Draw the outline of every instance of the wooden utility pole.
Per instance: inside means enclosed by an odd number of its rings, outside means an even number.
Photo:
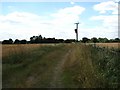
[[[76,24],[75,34],[76,32],[76,40],[78,43],[78,26],[79,22],[74,24]]]

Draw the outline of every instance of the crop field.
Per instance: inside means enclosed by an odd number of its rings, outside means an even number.
[[[95,44],[101,47],[114,48],[116,48],[114,49],[120,48],[120,43],[99,43]]]
[[[9,54],[19,53],[28,52],[33,49],[39,47],[46,46],[47,45],[51,45],[51,46],[55,44],[22,44],[18,45],[20,44],[10,45],[12,44],[9,45],[5,44],[7,45],[2,45],[2,49],[3,49],[2,53],[2,57],[5,57],[11,55]]]
[[[120,56],[120,52],[118,51],[114,51],[114,53],[109,51],[110,48],[104,48],[94,47],[93,45],[77,43],[73,43],[69,44],[26,44],[20,45],[22,44],[16,45],[2,45],[2,87],[5,88],[120,88]],[[104,47],[108,47],[108,46],[113,48],[118,49],[118,44],[114,43],[102,43],[98,44],[99,43],[95,44]]]

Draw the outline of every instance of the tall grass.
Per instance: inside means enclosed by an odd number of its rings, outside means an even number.
[[[106,87],[115,88],[113,87],[117,88],[115,87],[119,88],[120,86],[120,76],[119,78],[120,74],[120,59],[119,55],[120,57],[120,52],[114,51],[116,52],[110,52],[112,51],[107,48],[101,48],[91,47],[92,60],[94,67],[96,67],[99,74],[103,77],[104,77],[104,78],[107,83],[106,82]]]
[[[91,46],[82,45],[75,45],[73,50],[71,52],[64,66],[64,69],[63,80],[66,87],[83,88],[89,88],[104,87],[104,82],[101,81],[105,80],[100,76],[97,73],[95,69],[92,64],[91,54],[90,47]]]
[[[12,54],[14,54],[19,53],[17,54],[21,53],[24,53],[29,51],[35,48],[42,46],[44,46],[44,44],[16,44],[10,45],[12,44],[8,45],[2,45],[2,58],[7,57],[8,55],[8,57]]]
[[[64,66],[63,80],[66,87],[83,88],[106,88],[104,87],[111,88],[116,88],[120,87],[120,77],[119,79],[120,73],[120,59],[119,55],[120,53],[113,53],[108,50],[105,50],[105,48],[102,49],[100,48],[93,47],[89,45],[84,45],[84,44],[82,45],[75,45],[74,48],[69,55],[69,56]]]

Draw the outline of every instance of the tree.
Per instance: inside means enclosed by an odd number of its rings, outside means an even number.
[[[14,44],[20,44],[20,40],[16,39],[14,42]]]
[[[35,43],[35,38],[37,37],[33,36],[31,37],[30,38],[30,43]]]
[[[55,42],[58,43],[63,43],[64,41],[64,39],[56,39]]]
[[[114,42],[115,41],[116,42],[120,42],[120,39],[119,38],[115,38]]]
[[[27,40],[24,39],[19,42],[22,44],[27,44]]]
[[[42,39],[42,35],[40,35],[38,36],[41,41]]]
[[[77,41],[74,39],[67,39],[63,42],[67,43],[71,43]]]
[[[11,45],[13,42],[13,41],[10,37],[9,42]]]
[[[30,37],[30,42],[33,43],[41,43],[42,41],[42,36],[40,35],[38,36],[36,36]]]
[[[91,40],[93,43],[97,43],[98,41],[99,40],[95,37],[91,38]]]
[[[110,41],[106,38],[103,38],[103,42],[106,43]]]
[[[98,38],[98,42],[103,43],[104,41],[104,39],[102,38]]]
[[[91,40],[94,44],[94,47],[96,47],[96,42],[97,44],[98,40],[96,37],[92,37],[94,38],[91,38]]]
[[[109,42],[112,42],[110,43],[114,42],[114,39],[110,39]]]
[[[4,40],[3,39],[2,44],[13,44],[13,40],[11,38],[8,40]]]
[[[83,37],[82,40],[82,42],[86,43],[87,42],[90,40],[86,37]]]
[[[98,42],[105,43],[106,43],[110,41],[106,38],[98,38]]]

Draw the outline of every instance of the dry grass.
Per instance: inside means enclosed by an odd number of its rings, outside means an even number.
[[[77,88],[87,88],[102,87],[101,83],[103,79],[99,76],[98,76],[96,71],[95,70],[95,69],[92,64],[91,55],[90,46],[80,45],[75,45],[71,51],[64,65],[64,76],[63,78],[65,82],[64,83],[66,87]]]
[[[120,48],[119,45],[120,47],[120,43],[96,43],[96,45],[102,47],[115,48],[115,49]]]
[[[11,44],[13,45],[9,44],[11,45],[2,45],[2,58],[6,57],[12,54],[21,53],[27,52],[33,50],[31,49],[35,49],[35,48],[47,45],[52,45],[52,46],[55,44]]]

